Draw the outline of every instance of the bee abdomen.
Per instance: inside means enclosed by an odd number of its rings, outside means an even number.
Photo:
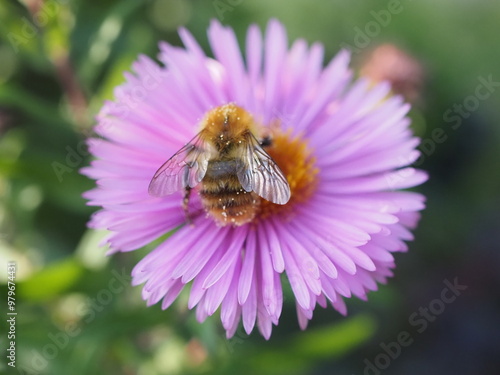
[[[243,190],[241,186],[231,189],[212,189],[204,183],[203,189],[200,192],[203,205],[208,214],[214,218],[219,225],[224,226],[229,224],[236,225],[242,225],[250,221],[254,218],[260,203],[260,198],[252,192],[247,192]]]

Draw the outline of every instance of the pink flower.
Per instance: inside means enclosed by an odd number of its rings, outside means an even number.
[[[417,224],[424,199],[418,193],[398,190],[419,185],[427,179],[425,173],[406,166],[417,160],[419,140],[412,135],[406,115],[410,107],[399,97],[387,97],[391,87],[384,83],[373,86],[363,79],[352,82],[348,51],[342,51],[323,69],[323,47],[319,44],[308,46],[304,40],[297,40],[288,49],[286,31],[279,22],[271,20],[263,39],[258,27],[250,26],[243,59],[233,31],[213,21],[207,32],[215,59],[208,58],[187,30],[179,30],[185,49],[161,43],[160,66],[143,55],[133,65],[134,74],[126,74],[127,82],[115,90],[116,101],[105,103],[98,117],[97,133],[103,138],[89,139],[90,150],[96,159],[81,172],[97,181],[97,187],[85,194],[90,204],[103,207],[91,219],[89,227],[109,229],[107,241],[112,252],[135,250],[173,230],[177,230],[137,264],[132,273],[134,285],[144,284],[143,297],[149,306],[161,301],[163,310],[168,308],[186,286],[189,291],[189,308],[195,308],[199,322],[220,309],[220,316],[228,338],[234,334],[241,319],[247,334],[253,330],[255,323],[266,340],[270,337],[273,324],[277,325],[282,309],[282,274],[286,275],[295,296],[300,328],[305,328],[317,304],[325,308],[329,302],[341,314],[347,314],[343,298],[354,296],[365,300],[368,291],[377,289],[377,282],[385,282],[394,267],[393,253],[408,250],[405,242],[414,238],[409,230]],[[149,196],[148,186],[156,170],[199,132],[200,122],[210,110],[231,102],[248,112],[265,133],[272,134],[272,144],[266,150],[282,170],[290,185],[291,199],[286,205],[277,205],[262,199],[253,220],[240,226],[222,225],[204,212],[198,193],[192,193],[189,209],[192,225],[187,225],[182,205],[183,191],[161,197]]]

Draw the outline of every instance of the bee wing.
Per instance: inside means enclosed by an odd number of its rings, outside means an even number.
[[[242,148],[242,164],[237,173],[239,181],[243,188],[247,191],[253,191],[263,198],[277,204],[286,204],[290,198],[290,187],[285,176],[278,166],[274,161],[261,146],[255,137],[250,133],[247,138],[246,147]]]
[[[148,191],[150,195],[159,197],[168,195],[187,187],[193,188],[202,180],[206,173],[210,154],[202,137],[201,132],[177,152],[158,169],[150,182]]]

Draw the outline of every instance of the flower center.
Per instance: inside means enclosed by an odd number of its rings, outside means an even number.
[[[287,204],[280,205],[261,199],[260,208],[256,218],[264,218],[276,214],[281,214],[291,219],[292,209],[295,204],[307,201],[310,197],[316,188],[318,180],[317,176],[319,171],[315,164],[316,161],[307,145],[306,141],[299,136],[292,137],[291,132],[282,133],[275,131],[272,138],[272,144],[265,148],[267,152],[278,165],[286,177],[290,187],[291,193],[291,197]]]

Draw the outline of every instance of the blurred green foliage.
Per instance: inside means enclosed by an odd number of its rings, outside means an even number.
[[[270,17],[276,17],[286,24],[290,40],[300,37],[324,43],[328,60],[345,44],[356,46],[356,37],[390,2],[221,0],[102,0],[5,0],[0,3],[0,260],[17,262],[17,368],[9,368],[2,354],[0,372],[18,374],[317,374],[362,374],[367,360],[372,361],[382,352],[380,342],[394,341],[401,330],[412,330],[407,317],[441,293],[442,280],[458,277],[471,291],[448,308],[436,322],[384,370],[384,374],[492,374],[497,372],[499,288],[500,158],[499,86],[473,110],[459,116],[460,124],[455,128],[442,116],[475,94],[481,78],[500,80],[500,50],[498,42],[500,7],[497,1],[400,1],[403,10],[377,29],[362,53],[385,41],[395,43],[423,62],[427,79],[421,98],[411,113],[416,134],[429,142],[421,166],[432,174],[429,182],[421,189],[428,197],[428,206],[409,253],[396,257],[399,265],[389,285],[370,295],[370,302],[348,301],[350,315],[346,319],[330,309],[317,311],[308,331],[298,331],[292,294],[286,295],[282,320],[268,343],[255,332],[248,339],[240,328],[233,340],[226,340],[216,315],[201,326],[185,307],[186,295],[166,312],[155,306],[147,308],[140,297],[140,287],[130,287],[130,268],[155,245],[109,259],[98,245],[105,233],[86,230],[86,222],[93,211],[80,195],[94,185],[77,171],[90,161],[83,142],[91,132],[94,117],[104,100],[113,98],[113,88],[124,81],[123,74],[140,53],[155,57],[159,40],[180,44],[176,29],[184,24],[208,51],[206,28],[213,17],[234,27],[241,43],[250,22],[264,26]],[[432,130],[442,127],[447,140],[432,144]],[[7,296],[7,273],[2,271],[0,295]],[[6,335],[2,328],[2,353],[6,346]],[[363,53],[354,54],[355,63]]]

